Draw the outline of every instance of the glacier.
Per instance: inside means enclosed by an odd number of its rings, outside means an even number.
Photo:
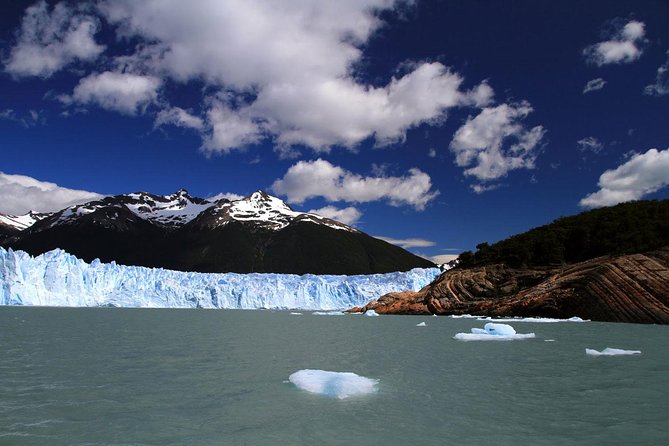
[[[0,305],[20,305],[74,307],[105,307],[193,308],[338,310],[364,305],[386,293],[393,291],[411,290],[416,291],[428,284],[440,274],[438,267],[383,274],[347,276],[341,275],[307,275],[256,273],[249,274],[184,272],[161,269],[103,263],[96,259],[88,263],[62,250],[58,249],[34,257],[23,251],[6,250],[0,247]]]

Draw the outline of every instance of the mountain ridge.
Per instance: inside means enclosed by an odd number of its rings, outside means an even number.
[[[105,262],[114,261],[120,264],[205,272],[257,272],[333,274],[366,274],[408,270],[417,267],[433,267],[433,263],[342,223],[316,214],[294,211],[283,201],[262,191],[257,191],[239,200],[222,199],[213,201],[190,196],[184,188],[173,194],[162,196],[141,192],[112,196],[69,207],[44,217],[22,230],[11,229],[0,242],[3,246],[21,250],[36,255],[59,248],[87,261],[97,258]]]

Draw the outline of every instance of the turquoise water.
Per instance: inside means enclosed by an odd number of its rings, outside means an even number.
[[[0,445],[385,445],[479,445],[483,444],[516,445],[669,444],[669,327],[602,323],[511,323],[519,333],[535,332],[537,338],[505,342],[460,342],[451,337],[485,323],[477,320],[406,316],[321,316],[263,311],[35,308],[3,306],[0,310]],[[304,392],[287,381],[290,374],[301,369],[348,371],[379,380],[377,393],[341,400]],[[585,347],[601,350],[608,347],[643,351],[639,356],[587,357]]]

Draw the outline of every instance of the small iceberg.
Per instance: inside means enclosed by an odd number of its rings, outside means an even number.
[[[376,387],[379,381],[375,379],[364,377],[351,372],[337,372],[320,370],[304,369],[294,373],[289,376],[289,381],[297,387],[308,392],[319,394],[334,398],[343,399],[353,396],[369,394],[376,392]]]
[[[375,310],[371,309],[369,310],[368,310],[363,314],[366,316],[379,316],[379,315]]]
[[[421,322],[416,325],[418,327],[425,327],[427,324],[425,322]]]
[[[310,314],[313,314],[311,315],[328,316],[339,316],[344,315],[346,314],[341,311],[316,311]]]
[[[541,323],[546,323],[569,322],[588,322],[591,320],[585,320],[576,316],[567,319],[545,318],[537,317],[515,318],[493,319],[485,319],[487,320],[491,320],[499,322],[518,322]]]
[[[628,350],[613,348],[606,348],[600,352],[596,350],[586,348],[585,351],[587,355],[594,356],[607,356],[630,355],[635,355],[643,353],[638,350]]]
[[[291,312],[290,315],[302,315],[302,313],[298,312]]]
[[[470,333],[457,333],[453,338],[457,340],[468,341],[485,341],[489,340],[496,341],[503,341],[521,339],[534,338],[536,334],[532,333],[522,334],[517,333],[513,327],[507,324],[491,323],[486,323],[483,329],[479,328],[472,328]]]

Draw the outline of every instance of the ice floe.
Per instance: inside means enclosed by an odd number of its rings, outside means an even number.
[[[316,311],[311,313],[312,315],[327,316],[340,316],[345,315],[345,313],[341,311]]]
[[[479,320],[489,320],[497,322],[519,322],[542,323],[546,323],[569,322],[588,322],[591,320],[585,320],[579,317],[575,316],[567,319],[545,318],[537,317],[515,318],[511,318],[493,319],[489,318],[481,319]]]
[[[529,333],[525,334],[517,333],[513,327],[507,324],[491,323],[486,323],[483,329],[479,328],[472,328],[470,333],[457,333],[453,338],[457,340],[468,341],[485,341],[489,340],[496,341],[504,341],[520,339],[535,338],[535,333]]]
[[[416,325],[418,327],[425,327],[427,324],[425,322],[421,322]]]
[[[593,349],[586,348],[585,351],[587,355],[594,356],[607,356],[630,355],[635,355],[643,353],[638,350],[628,350],[613,348],[606,348],[602,351],[598,351]]]
[[[289,376],[289,381],[297,387],[308,392],[319,394],[335,398],[344,399],[349,397],[368,394],[376,392],[376,387],[379,381],[375,379],[364,377],[351,372],[339,372],[308,369],[303,369],[294,373]]]

